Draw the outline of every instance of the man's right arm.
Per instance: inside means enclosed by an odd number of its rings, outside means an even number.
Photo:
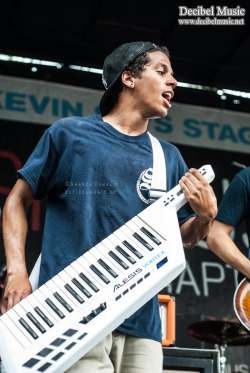
[[[25,244],[28,230],[27,217],[27,213],[30,206],[34,199],[33,191],[31,187],[25,179],[19,178],[9,195],[6,201],[3,211],[3,235],[7,267],[7,283],[5,289],[1,308],[1,312],[4,313],[11,308],[21,300],[30,294],[32,290],[28,277],[25,259]]]

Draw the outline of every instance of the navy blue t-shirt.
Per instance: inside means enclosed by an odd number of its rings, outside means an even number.
[[[46,130],[34,151],[23,168],[19,172],[30,184],[34,192],[35,199],[41,199],[47,196],[48,200],[42,247],[42,259],[40,273],[39,286],[47,281],[84,253],[90,249],[148,206],[148,190],[152,176],[153,159],[151,143],[147,132],[139,136],[129,136],[121,133],[107,123],[103,121],[101,116],[94,115],[87,117],[72,117],[59,120]],[[120,330],[138,336],[156,340],[161,342],[161,324],[159,314],[158,296],[156,296],[121,325]],[[177,148],[171,144],[160,140],[165,153],[167,168],[167,186],[169,190],[178,184],[180,178],[188,169]],[[194,213],[187,203],[178,213],[180,225]]]
[[[245,221],[249,244],[250,242],[250,166],[236,174],[229,186],[219,206],[218,213],[216,219],[220,221],[230,225],[236,227],[243,221]],[[248,257],[250,260],[250,249],[248,253]]]

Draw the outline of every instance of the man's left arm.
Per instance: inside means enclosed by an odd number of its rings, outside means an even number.
[[[218,210],[216,197],[212,188],[206,180],[197,169],[191,168],[181,179],[179,183],[184,194],[192,209],[197,215],[186,221],[180,228],[184,248],[190,249],[197,245],[200,241],[202,239],[207,236],[209,230]]]

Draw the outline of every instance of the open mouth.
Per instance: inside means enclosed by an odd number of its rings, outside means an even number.
[[[165,92],[164,94],[163,92],[163,96],[162,94],[165,103],[168,108],[171,108],[172,106],[170,103],[171,100],[173,95],[169,92]]]

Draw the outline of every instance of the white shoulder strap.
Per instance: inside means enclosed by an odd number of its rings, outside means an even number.
[[[153,136],[148,132],[150,140],[151,140],[153,155],[153,177],[151,187],[149,191],[149,195],[150,203],[154,202],[156,199],[160,198],[163,194],[167,192],[167,184],[166,163],[164,153],[161,145],[157,138]]]
[[[39,278],[40,271],[41,259],[41,252],[33,268],[29,277],[29,280],[33,291],[34,291],[38,288]]]

